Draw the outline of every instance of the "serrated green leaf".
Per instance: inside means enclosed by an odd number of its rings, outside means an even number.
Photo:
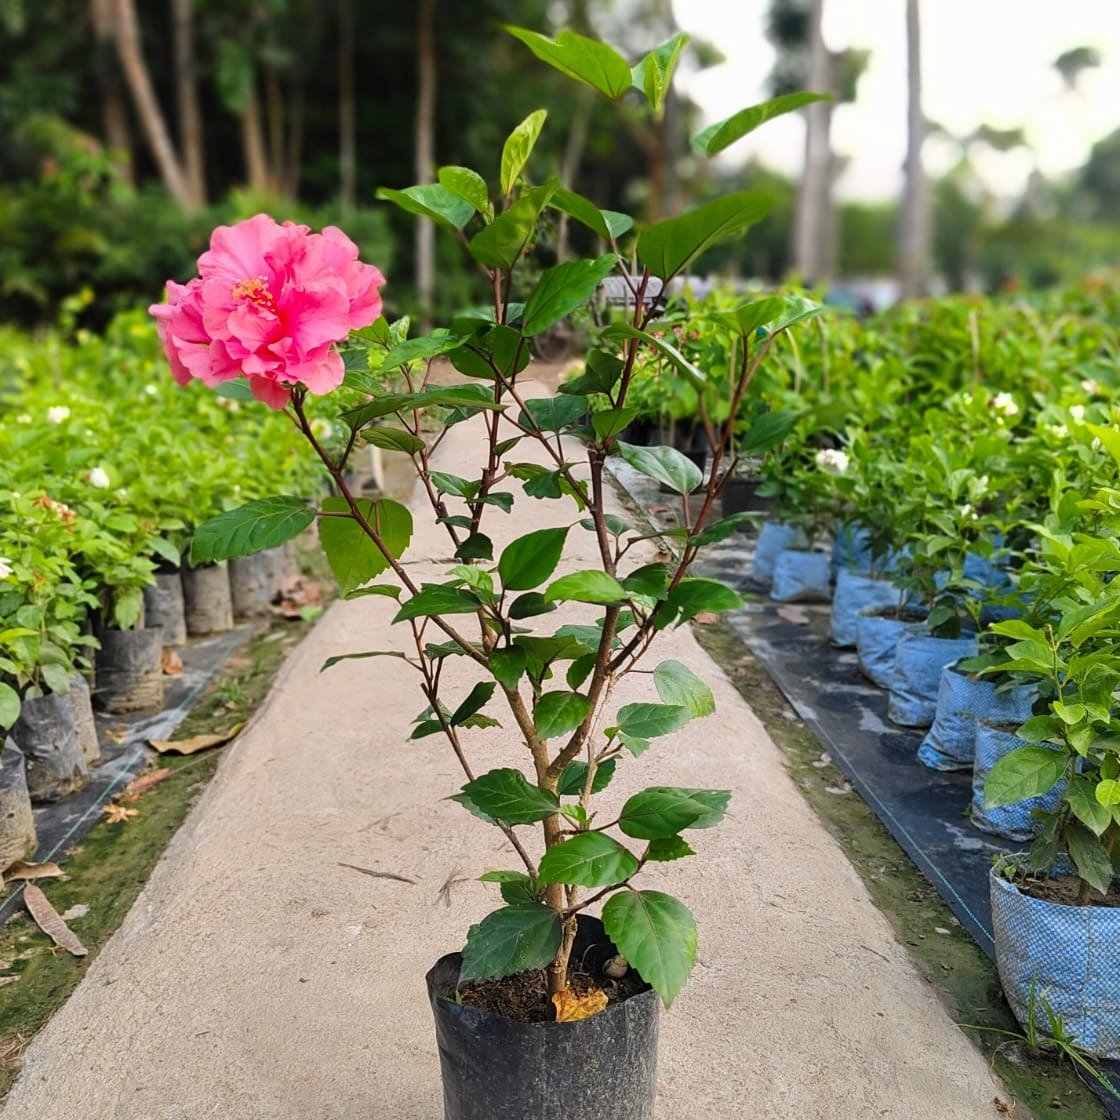
[[[511,768],[500,768],[488,772],[465,784],[460,792],[484,813],[492,818],[512,824],[529,824],[542,820],[558,812],[559,804],[556,796],[529,783],[521,771]]]
[[[372,426],[362,431],[362,439],[367,443],[382,449],[400,451],[412,454],[423,450],[426,446],[424,441],[406,430],[379,426]]]
[[[697,934],[694,919],[686,907],[677,900],[660,892],[626,890],[613,895],[604,905],[602,916],[605,931],[625,958],[658,993],[667,1009],[686,981],[696,960]]]
[[[1069,805],[1075,817],[1082,822],[1097,836],[1101,836],[1111,823],[1112,817],[1110,808],[1099,801],[1095,795],[1095,784],[1081,775],[1075,775],[1064,791],[1064,799]]]
[[[551,197],[556,186],[550,186],[525,190],[503,213],[497,215],[492,222],[472,237],[469,243],[469,250],[476,261],[490,268],[512,270],[534,231],[539,214]]]
[[[525,304],[523,316],[522,331],[525,337],[532,337],[540,334],[577,309],[585,305],[600,283],[614,269],[620,258],[615,254],[607,253],[594,260],[587,259],[566,262],[545,270]]]
[[[1079,876],[1102,895],[1107,895],[1113,879],[1113,869],[1110,853],[1101,841],[1088,829],[1077,823],[1071,823],[1066,830],[1066,844]]]
[[[320,520],[319,538],[342,595],[346,595],[389,568],[389,561],[355,520],[344,517],[327,517]],[[377,500],[357,499],[356,504],[359,512],[380,536],[390,554],[398,559],[408,547],[413,529],[412,517],[407,507],[388,499]],[[343,497],[329,497],[322,502],[323,511],[343,513],[351,508]]]
[[[587,398],[576,395],[561,395],[554,397],[533,399],[525,401],[525,409],[519,414],[518,423],[523,427],[547,432],[561,430],[580,420],[586,413],[588,406]]]
[[[527,660],[524,650],[517,647],[509,647],[492,651],[489,656],[489,663],[490,671],[498,682],[506,689],[512,691],[516,689],[519,681],[526,668]]]
[[[572,601],[607,605],[623,603],[628,597],[626,590],[609,574],[601,570],[589,570],[566,574],[550,584],[545,593],[545,601]]]
[[[629,850],[612,838],[600,832],[585,832],[548,849],[539,863],[540,882],[545,883],[559,883],[589,887],[610,886],[624,882],[637,872],[640,862]]]
[[[493,207],[490,201],[486,183],[480,175],[469,168],[451,165],[439,168],[437,177],[441,186],[466,202],[476,211],[480,213],[488,220],[493,217]]]
[[[742,600],[736,591],[715,580],[696,578],[688,578],[681,581],[668,594],[655,619],[655,628],[662,629],[674,623],[683,624],[702,612],[721,612],[742,607]]]
[[[659,696],[665,704],[684,706],[693,717],[704,717],[715,712],[715,701],[711,688],[688,667],[677,660],[668,660],[659,664],[654,671],[654,682]]]
[[[693,717],[692,712],[685,706],[677,704],[632,703],[619,708],[617,719],[618,727],[628,736],[647,740],[672,733],[687,724]]]
[[[460,726],[480,711],[491,698],[496,688],[495,681],[483,681],[476,684],[466,698],[452,714],[449,721],[452,726]]]
[[[648,861],[663,862],[674,861],[696,853],[680,835],[668,837],[661,837],[650,840],[646,857]]]
[[[421,590],[404,603],[394,618],[394,623],[416,618],[436,615],[476,613],[481,605],[477,595],[456,585],[447,584],[443,585],[424,585]]]
[[[536,32],[511,25],[504,25],[506,31],[525,44],[537,58],[568,76],[588,84],[610,99],[618,100],[631,88],[633,79],[630,67],[622,57],[607,44],[579,35],[571,31],[561,31],[554,42]]]
[[[550,908],[537,904],[518,904],[493,912],[476,925],[471,926],[468,932],[459,979],[460,984],[543,967],[552,961],[560,945],[562,933],[559,918]]]
[[[635,838],[648,839],[672,836],[686,828],[709,828],[721,819],[730,797],[730,791],[691,789],[672,787],[652,787],[632,796],[624,805],[619,821],[619,827],[626,834]]]
[[[652,108],[655,119],[660,120],[664,112],[665,98],[671,83],[673,74],[682,49],[688,41],[688,35],[678,34],[648,53],[639,63],[632,68],[632,79],[635,87],[643,91]]]
[[[277,546],[296,537],[315,520],[315,511],[304,500],[289,496],[279,496],[255,501],[210,519],[198,527],[192,540],[190,556],[192,564],[201,565],[249,555]]]
[[[375,193],[378,199],[389,201],[410,213],[430,218],[447,231],[454,234],[464,227],[474,213],[474,207],[440,184],[429,184],[409,187],[402,190],[381,188]]]
[[[590,711],[590,704],[587,698],[576,692],[556,690],[541,694],[534,708],[533,714],[534,724],[538,735],[543,741],[567,733],[580,726]]]
[[[576,761],[568,764],[561,775],[558,786],[558,793],[562,796],[575,796],[582,795],[588,770],[588,763]],[[596,767],[595,775],[592,781],[591,794],[597,794],[608,786],[615,773],[616,759],[607,759]]]
[[[536,587],[549,578],[559,562],[569,530],[567,526],[532,531],[514,540],[503,550],[498,565],[498,571],[503,587],[507,590],[529,590]]]
[[[371,651],[334,655],[326,659],[321,667],[320,673],[343,661],[357,659],[366,659],[378,657],[393,657],[405,659],[406,655],[400,651]]]

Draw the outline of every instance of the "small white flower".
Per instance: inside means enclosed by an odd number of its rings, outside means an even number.
[[[111,481],[109,476],[103,468],[99,466],[92,469],[87,476],[87,480],[92,487],[99,489],[108,489],[111,485]]]
[[[0,580],[5,580],[11,577],[13,573],[13,569],[11,561],[4,557],[0,557]]]
[[[1071,418],[1078,423],[1083,423],[1084,421],[1086,410],[1085,406],[1080,404],[1071,406],[1069,410]]]
[[[53,406],[47,409],[47,418],[49,422],[56,425],[64,422],[71,414],[70,408],[66,406]]]
[[[154,384],[150,383],[145,385],[143,390],[146,395],[153,396],[157,396],[159,393],[159,388]]]
[[[1058,440],[1065,439],[1068,435],[1068,429],[1066,425],[1062,424],[1055,424],[1048,427],[1049,434]]]
[[[1094,437],[1091,444],[1091,449],[1094,451],[1098,451],[1102,448],[1102,443],[1099,437]]]
[[[312,420],[310,425],[312,433],[318,440],[325,440],[332,437],[334,429],[330,421],[324,418],[316,418]]]
[[[978,520],[978,515],[973,506],[967,503],[959,508],[959,515],[962,520],[969,520],[973,521]]]
[[[990,477],[987,475],[982,475],[976,480],[975,487],[976,494],[984,494],[987,490],[990,484]]]
[[[17,422],[21,424],[29,424],[33,421],[31,415],[27,413],[21,413],[16,418]]]
[[[847,471],[850,461],[849,456],[843,450],[827,449],[819,450],[815,457],[816,466],[827,473],[838,476],[843,474]]]
[[[1095,379],[1089,378],[1081,380],[1080,384],[1083,391],[1090,395],[1098,395],[1101,391],[1100,385]]]
[[[1020,410],[1018,405],[1010,393],[1005,392],[1001,392],[992,397],[989,402],[990,407],[1005,417],[1011,418],[1017,416]]]

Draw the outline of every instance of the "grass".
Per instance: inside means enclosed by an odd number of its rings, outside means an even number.
[[[138,815],[121,824],[98,821],[61,863],[67,879],[42,880],[39,885],[60,914],[79,904],[90,909],[71,925],[90,953],[80,960],[56,949],[25,913],[18,913],[0,931],[0,974],[19,976],[17,983],[4,987],[0,996],[0,1101],[17,1078],[25,1046],[79,983],[98,951],[122,922],[163,851],[216,770],[223,747],[188,757],[166,755],[153,760],[153,767],[170,767],[174,772],[134,803]],[[276,622],[228,660],[210,688],[176,731],[176,739],[222,731],[248,717],[266,695],[286,655],[309,628],[309,622]]]
[[[764,669],[728,625],[694,626],[698,641],[717,662],[766,727],[785,759],[790,775],[858,871],[875,902],[962,1030],[970,1023],[990,1030],[968,1030],[1019,1104],[1007,1102],[1007,1116],[1042,1118],[1058,1115],[1074,1120],[1106,1120],[1106,1110],[1065,1061],[1016,1043],[1001,1042],[992,1030],[1019,1031],[1004,998],[996,969],[862,799],[826,792],[844,786],[845,778],[832,763],[822,764],[822,745],[795,715]]]

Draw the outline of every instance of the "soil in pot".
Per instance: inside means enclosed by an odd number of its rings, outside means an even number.
[[[6,738],[0,753],[0,873],[19,860],[33,856],[37,848],[37,839],[30,798],[26,782],[24,758],[13,738]]]
[[[163,643],[162,629],[157,627],[138,630],[101,630],[98,635],[101,645],[96,655],[96,687],[94,699],[98,709],[112,713],[122,713],[159,710],[162,706],[164,685],[161,658]]]
[[[33,801],[58,801],[85,786],[89,780],[88,767],[82,751],[67,695],[51,694],[31,699],[24,699],[19,716],[12,728],[12,737],[26,760],[27,789]]]
[[[146,588],[144,592],[145,618],[147,625],[162,627],[165,644],[169,646],[184,645],[187,639],[183,589],[180,571],[157,571],[154,584]]]
[[[1114,880],[1107,895],[1103,896],[1095,891],[1091,892],[1087,902],[1080,902],[1082,881],[1075,875],[1058,875],[1051,877],[1037,877],[1023,874],[1015,879],[1015,884],[1022,893],[1030,897],[1058,904],[1070,906],[1092,906],[1110,908],[1120,908],[1120,882]]]
[[[443,1082],[445,1120],[652,1120],[660,998],[650,987],[608,1005],[606,1009],[579,1022],[518,1022],[479,1007],[455,1001],[462,956],[449,953],[430,970],[426,979],[434,1014]],[[617,954],[596,919],[582,917],[572,956],[593,977]],[[534,997],[525,1001],[530,1008],[538,1004]]]
[[[187,633],[196,637],[225,632],[233,628],[233,613],[229,573],[224,563],[183,570],[182,576]]]

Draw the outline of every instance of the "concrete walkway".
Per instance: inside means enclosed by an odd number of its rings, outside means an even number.
[[[392,602],[370,598],[334,605],[290,660],[264,708],[224,758],[218,775],[174,841],[123,925],[92,965],[80,988],[26,1052],[24,1071],[0,1116],[6,1120],[435,1120],[442,1115],[438,1065],[422,974],[437,957],[460,946],[467,926],[494,907],[496,895],[473,879],[487,869],[516,866],[499,835],[444,798],[463,782],[451,753],[437,737],[406,744],[411,719],[424,707],[411,670],[397,659],[347,661],[320,676],[323,660],[334,653],[403,646],[405,634],[389,628]],[[672,656],[692,666],[715,689],[718,713],[656,743],[638,762],[623,762],[610,792],[615,803],[647,784],[731,787],[731,814],[719,828],[694,835],[698,857],[644,871],[642,885],[676,893],[692,908],[700,928],[700,958],[691,980],[662,1022],[658,1120],[733,1120],[752,1118],[992,1120],[1000,1092],[983,1058],[957,1029],[914,968],[838,847],[799,795],[766,731],[686,628],[667,634],[650,663]],[[418,505],[417,532],[408,555],[416,579],[438,577],[448,544]],[[514,734],[474,731],[466,741],[476,769],[515,764],[520,755]],[[449,442],[440,468],[470,477],[479,436],[464,424]],[[558,503],[519,499],[506,530],[518,536],[557,517]],[[593,562],[591,535],[575,529],[564,560],[573,567]],[[636,676],[619,691],[618,704],[647,696],[648,677]],[[361,875],[340,863],[403,874],[416,885]],[[464,695],[474,677],[459,664],[451,696]],[[438,897],[451,879],[450,904]]]

